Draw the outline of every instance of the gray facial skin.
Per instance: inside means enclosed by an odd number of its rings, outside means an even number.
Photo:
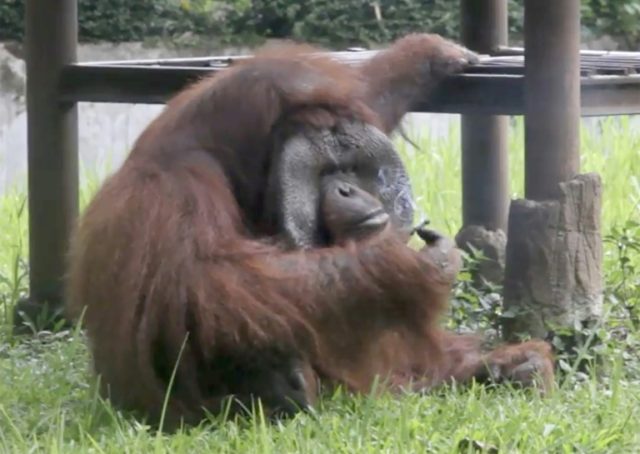
[[[266,196],[268,211],[275,213],[277,223],[286,243],[295,248],[307,248],[316,247],[323,244],[322,222],[319,218],[322,182],[327,178],[343,180],[368,192],[381,202],[394,228],[409,236],[413,222],[414,213],[412,192],[408,176],[401,160],[388,137],[382,132],[373,126],[356,121],[342,120],[336,128],[319,130],[308,128],[285,140],[271,165],[270,179]]]

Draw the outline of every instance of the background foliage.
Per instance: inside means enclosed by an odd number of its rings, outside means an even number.
[[[446,0],[175,0],[79,0],[80,39],[84,41],[102,40],[115,42],[141,40],[149,38],[172,38],[187,33],[214,37],[224,42],[237,42],[255,38],[292,38],[329,46],[368,45],[384,42],[411,31],[428,30],[454,38],[459,36],[459,1]],[[628,49],[637,49],[640,43],[640,0],[582,0],[582,16],[585,34],[590,37],[610,35],[621,41]],[[24,0],[0,0],[0,39],[21,39],[23,31]],[[510,0],[510,30],[516,36],[522,31],[522,0]]]
[[[190,8],[187,3],[180,4],[175,0],[78,0],[79,37],[83,41],[136,41],[151,37],[171,37],[187,32],[216,33],[215,26],[216,16],[199,8]],[[24,0],[0,0],[0,39],[23,39]]]

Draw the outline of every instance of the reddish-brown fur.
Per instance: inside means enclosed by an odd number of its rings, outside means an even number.
[[[158,420],[172,367],[184,345],[168,407],[168,422],[200,420],[203,408],[216,412],[226,391],[215,372],[218,357],[278,348],[299,353],[312,372],[328,383],[339,383],[355,391],[368,391],[377,375],[388,376],[392,385],[431,387],[453,378],[462,381],[484,374],[485,364],[497,365],[505,376],[532,354],[542,357],[544,385],[549,385],[553,376],[548,345],[537,341],[482,354],[479,341],[444,333],[436,325],[448,299],[449,285],[427,255],[409,248],[389,230],[365,240],[307,251],[284,252],[260,225],[262,198],[275,130],[295,129],[301,123],[324,127],[343,117],[354,117],[392,132],[418,90],[427,90],[446,65],[462,67],[464,51],[434,35],[411,35],[358,70],[308,52],[315,49],[297,45],[266,52],[223,73],[195,84],[175,97],[141,135],[123,166],[105,182],[83,214],[73,237],[68,280],[69,313],[78,318],[86,307],[83,320],[90,340],[96,372],[102,376],[103,392],[121,407],[138,410]],[[426,60],[443,67],[425,75]],[[167,370],[158,372],[158,356]]]

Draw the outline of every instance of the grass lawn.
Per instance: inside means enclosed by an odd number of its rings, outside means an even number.
[[[0,452],[110,452],[117,453],[176,452],[390,452],[494,452],[553,453],[640,452],[640,236],[640,130],[634,130],[628,118],[605,119],[597,128],[582,129],[582,170],[600,172],[604,182],[603,226],[606,243],[606,320],[595,332],[604,341],[599,348],[605,359],[602,365],[588,374],[574,372],[569,363],[561,363],[568,372],[555,393],[543,400],[530,392],[501,388],[448,389],[426,396],[409,395],[398,398],[358,398],[337,394],[324,399],[315,415],[301,415],[284,424],[266,424],[260,417],[234,422],[213,421],[172,435],[161,434],[123,415],[96,396],[83,336],[76,332],[45,333],[27,340],[13,338],[9,331],[11,308],[18,297],[26,292],[27,218],[24,193],[15,192],[0,196]],[[460,225],[460,162],[458,130],[454,127],[447,137],[434,138],[426,128],[409,135],[420,145],[420,152],[400,144],[412,177],[419,209],[418,215],[427,214],[434,227],[453,235]],[[514,198],[523,194],[523,129],[521,120],[513,123],[511,138],[511,183]],[[94,176],[83,179],[83,204],[90,197],[100,180]],[[465,307],[481,313],[481,291],[476,300],[467,298]]]

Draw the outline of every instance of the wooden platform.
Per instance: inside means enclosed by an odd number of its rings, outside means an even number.
[[[246,56],[186,58],[156,60],[136,60],[80,63],[68,66],[63,70],[60,91],[62,101],[83,102],[164,103],[171,96],[187,84],[206,74],[222,71],[240,60],[251,58]],[[524,78],[525,68],[523,50],[516,48],[506,48],[494,55],[482,57],[478,64],[468,68],[465,73],[446,80],[440,90],[430,100],[418,100],[412,111],[466,114],[494,114],[521,115],[524,111]],[[581,100],[583,116],[630,114],[640,114],[640,52],[621,52],[581,51]],[[332,53],[331,55],[350,64],[356,65],[374,55],[376,51],[351,49],[346,51]]]

